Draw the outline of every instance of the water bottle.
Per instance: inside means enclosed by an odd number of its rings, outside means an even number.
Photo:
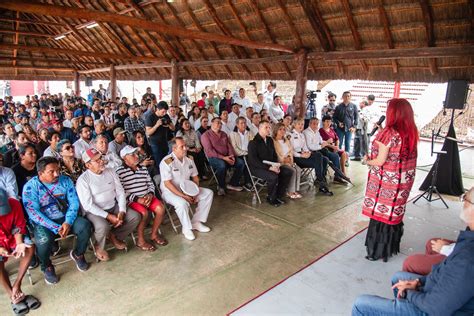
[[[257,201],[256,193],[253,193],[252,201],[252,205],[256,205]]]

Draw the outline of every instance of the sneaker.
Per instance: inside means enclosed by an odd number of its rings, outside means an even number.
[[[360,161],[363,159],[360,157],[354,157],[349,160],[353,161]]]
[[[34,269],[38,267],[39,265],[39,260],[36,254],[34,254],[30,262],[28,269]]]
[[[243,189],[249,192],[252,191],[253,187],[251,183],[246,183],[243,187]]]
[[[282,205],[277,199],[273,199],[273,200],[267,197],[267,202],[271,205],[275,207],[278,207]]]
[[[323,186],[319,188],[319,192],[320,192],[325,195],[328,196],[332,196],[334,195],[333,192],[330,191],[327,187]]]
[[[203,233],[206,233],[211,231],[211,229],[207,226],[200,222],[195,222],[197,223],[193,223],[192,226],[193,229]]]
[[[190,230],[183,230],[182,232],[184,236],[186,239],[191,241],[195,240],[195,236],[193,232]]]
[[[84,272],[88,270],[89,266],[89,265],[85,259],[84,255],[76,256],[73,251],[72,249],[70,252],[70,256],[72,260],[76,263],[76,266],[79,271]]]
[[[349,167],[349,162],[348,159],[345,163],[345,167]]]
[[[234,186],[229,184],[225,187],[229,190],[235,191],[239,192],[243,190],[244,189],[240,186]]]
[[[224,189],[222,188],[218,188],[218,190],[217,195],[220,196],[224,196],[226,193]]]
[[[46,283],[50,285],[56,284],[59,282],[59,278],[57,276],[53,265],[50,265],[44,272],[44,278]]]

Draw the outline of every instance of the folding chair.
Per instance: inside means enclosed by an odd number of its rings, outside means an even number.
[[[256,196],[257,199],[260,205],[262,202],[261,203],[260,193],[267,184],[266,180],[260,178],[252,174],[248,165],[246,157],[244,155],[243,159],[244,159],[245,166],[250,176],[250,178],[252,186],[251,193],[253,192],[254,196]]]
[[[301,174],[301,178],[300,185],[308,185],[308,190],[312,188],[314,185],[315,177],[314,172],[314,168],[302,168]]]
[[[207,155],[204,150],[204,153],[208,167],[210,170],[212,174],[212,177],[209,182],[209,185],[212,185],[214,181],[215,182],[217,186],[217,189],[219,189],[219,184],[216,173],[214,169],[211,164]]]

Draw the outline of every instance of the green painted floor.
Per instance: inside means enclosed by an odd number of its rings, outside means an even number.
[[[335,197],[315,196],[314,189],[303,191],[304,199],[295,202],[291,201],[277,209],[265,203],[251,206],[252,196],[247,193],[231,193],[224,197],[215,197],[208,224],[213,230],[207,234],[198,234],[195,241],[188,241],[173,232],[169,224],[163,230],[171,244],[152,253],[145,253],[134,247],[127,253],[111,251],[112,261],[105,263],[93,263],[89,271],[85,273],[78,272],[71,262],[55,267],[62,280],[55,287],[46,285],[38,268],[31,272],[36,285],[30,286],[25,278],[23,289],[25,293],[37,296],[43,304],[39,310],[29,314],[46,315],[67,314],[71,315],[98,314],[121,315],[125,314],[182,315],[223,315],[295,272],[319,256],[325,253],[367,225],[367,219],[360,215],[360,206],[365,187],[367,168],[359,163],[352,163],[348,173],[354,181],[355,186],[332,185]],[[0,315],[12,315],[7,297],[0,294]],[[417,182],[421,182],[427,173],[419,172]],[[92,254],[87,255],[92,261]]]

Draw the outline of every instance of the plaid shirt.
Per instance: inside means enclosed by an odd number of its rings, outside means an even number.
[[[137,130],[144,131],[145,131],[145,124],[143,120],[139,118],[135,118],[127,117],[124,122],[124,129],[130,134]]]

